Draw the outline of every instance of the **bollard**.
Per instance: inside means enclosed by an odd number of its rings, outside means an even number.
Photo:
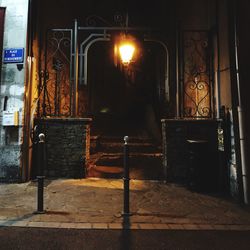
[[[130,182],[129,173],[129,147],[128,142],[129,138],[130,137],[126,136],[124,138],[124,178],[123,176],[124,184],[124,209],[122,215],[125,216],[129,216],[131,215],[129,210],[129,180]]]
[[[38,151],[38,172],[37,179],[38,183],[37,196],[37,209],[36,213],[43,214],[41,213],[45,213],[43,206],[44,202],[44,180],[45,176],[43,175],[44,171],[45,157],[45,135],[41,133],[40,135],[39,133]]]

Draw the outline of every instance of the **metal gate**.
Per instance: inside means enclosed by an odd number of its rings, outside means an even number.
[[[46,38],[46,42],[44,51],[43,70],[40,75],[40,83],[38,87],[39,96],[38,105],[38,117],[73,117],[82,116],[79,112],[79,90],[79,86],[83,86],[88,84],[88,51],[93,44],[100,41],[111,41],[111,36],[116,32],[137,32],[148,37],[144,39],[144,43],[151,43],[155,44],[163,49],[165,55],[164,64],[164,84],[160,91],[165,101],[169,102],[169,55],[168,48],[165,42],[154,38],[150,35],[151,31],[147,28],[143,28],[129,27],[125,25],[126,23],[121,16],[115,16],[117,26],[108,25],[104,27],[99,25],[108,22],[97,16],[92,16],[87,19],[87,25],[83,27],[79,26],[77,20],[74,21],[74,27],[70,29],[51,29],[47,31]]]

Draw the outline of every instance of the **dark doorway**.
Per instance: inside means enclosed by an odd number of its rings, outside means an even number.
[[[112,55],[112,43],[98,43],[91,49],[89,57],[89,83],[88,90],[90,115],[93,119],[92,130],[91,128],[92,140],[92,157],[87,172],[87,176],[118,178],[122,177],[123,165],[123,138],[126,134],[130,137],[131,153],[130,160],[131,178],[136,179],[164,179],[163,174],[161,160],[161,139],[160,126],[161,94],[159,90],[162,89],[163,82],[161,76],[163,64],[161,61],[161,57],[158,49],[142,44],[142,51],[136,62],[132,63],[128,68],[114,65],[114,59]]]
[[[96,44],[90,52],[89,62],[90,64],[90,82],[88,91],[89,95],[89,113],[93,118],[94,122],[93,126],[94,132],[109,135],[116,134],[137,135],[143,133],[151,134],[157,141],[159,134],[159,129],[161,98],[159,91],[162,84],[156,64],[160,67],[160,62],[156,60],[157,56],[157,52],[145,47],[139,58],[127,68],[115,65],[112,55],[112,44],[108,43]]]

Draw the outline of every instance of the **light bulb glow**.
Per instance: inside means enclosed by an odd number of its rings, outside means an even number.
[[[133,57],[135,49],[134,45],[129,43],[125,43],[125,44],[120,45],[119,50],[122,61],[125,64],[129,64]]]

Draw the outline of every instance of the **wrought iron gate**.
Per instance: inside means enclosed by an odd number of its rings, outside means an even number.
[[[212,53],[208,31],[183,31],[182,54],[182,94],[182,113],[183,117],[198,118],[211,118],[213,115],[213,80],[211,68],[212,57]]]
[[[44,69],[41,73],[42,84],[39,89],[39,96],[40,98],[38,108],[38,115],[43,117],[48,116],[72,116],[72,104],[74,90],[73,63],[74,56],[73,35],[73,29],[53,29],[47,31],[46,38],[46,42],[44,54]]]
[[[122,31],[131,32],[140,32],[144,34],[148,32],[148,28],[125,27],[122,25],[124,21],[120,17],[116,20],[121,24],[118,26],[99,27],[97,23],[92,21],[97,17],[95,16],[87,19],[87,26],[83,27],[78,26],[77,20],[75,20],[73,29],[52,29],[47,31],[46,38],[46,42],[44,51],[43,70],[40,75],[40,85],[38,88],[39,95],[38,106],[38,117],[74,117],[79,115],[78,108],[78,91],[79,85],[87,85],[88,79],[88,51],[92,44],[101,41],[111,41],[111,34]],[[150,43],[154,43],[161,47],[165,52],[164,92],[163,95],[169,102],[169,54],[167,45],[162,41],[149,37],[143,41]]]

